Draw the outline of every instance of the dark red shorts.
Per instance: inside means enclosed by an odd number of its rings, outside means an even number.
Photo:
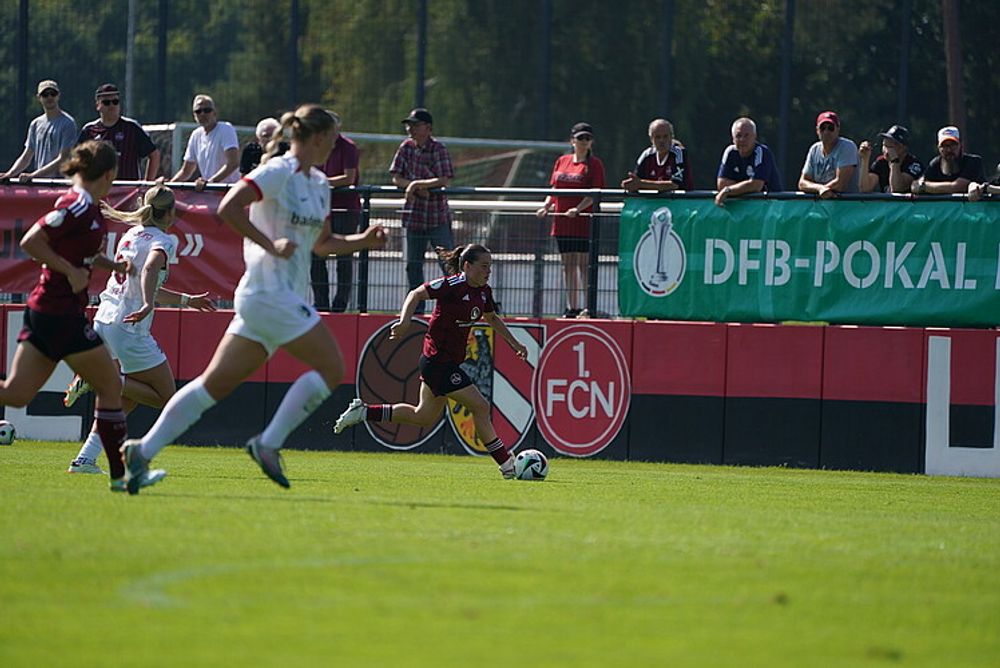
[[[460,365],[448,362],[433,361],[421,355],[419,365],[421,373],[421,379],[432,391],[435,396],[444,396],[468,386],[473,382]]]
[[[18,342],[28,341],[46,356],[54,361],[59,361],[71,354],[83,352],[103,345],[103,341],[93,328],[90,322],[84,314],[51,314],[43,313],[26,308],[24,312],[23,327],[18,337]]]

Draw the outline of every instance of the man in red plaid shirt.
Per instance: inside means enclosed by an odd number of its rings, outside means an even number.
[[[406,201],[402,217],[402,224],[406,231],[406,271],[409,289],[414,289],[424,283],[423,263],[427,246],[450,248],[454,246],[451,225],[451,215],[446,195],[430,190],[447,186],[454,174],[451,158],[445,146],[432,137],[432,116],[425,108],[416,108],[403,120],[408,136],[398,147],[390,167],[394,185],[406,190]]]

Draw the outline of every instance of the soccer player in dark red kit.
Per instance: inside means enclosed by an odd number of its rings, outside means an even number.
[[[20,242],[21,248],[42,265],[39,280],[28,297],[23,326],[8,377],[0,382],[0,404],[22,408],[31,401],[62,360],[93,387],[96,395],[96,422],[109,462],[112,491],[124,491],[124,467],[120,449],[126,435],[126,421],[122,406],[122,385],[117,368],[102,341],[93,329],[85,313],[88,300],[87,288],[93,266],[127,274],[132,269],[127,262],[116,263],[105,256],[107,227],[98,203],[109,191],[117,172],[117,156],[113,146],[108,142],[87,141],[72,148],[71,156],[62,166],[62,172],[73,180],[72,188],[58,199],[54,209],[34,223]]]
[[[420,360],[421,380],[419,404],[367,405],[355,398],[337,421],[334,428],[336,433],[363,421],[396,423],[431,426],[439,419],[450,398],[468,408],[473,416],[477,435],[486,445],[487,450],[499,466],[503,478],[514,478],[514,460],[494,430],[490,417],[490,405],[460,365],[465,361],[469,328],[481,318],[492,327],[514,350],[518,358],[527,359],[527,348],[518,341],[496,313],[496,307],[488,281],[491,271],[492,260],[490,251],[480,244],[469,244],[450,251],[437,250],[448,274],[413,289],[404,300],[399,320],[390,329],[390,340],[398,340],[405,334],[418,304],[427,299],[435,299],[436,303],[424,341]]]

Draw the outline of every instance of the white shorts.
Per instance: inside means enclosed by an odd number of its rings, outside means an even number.
[[[128,325],[102,323],[95,320],[94,328],[103,340],[114,359],[118,360],[122,373],[131,374],[152,369],[167,361],[166,355],[162,351],[154,338],[149,332],[136,329]]]
[[[279,347],[304,335],[320,322],[320,318],[314,307],[308,304],[298,295],[290,291],[268,293],[259,293],[247,295],[236,294],[234,302],[235,314],[226,332],[260,343],[266,349],[269,356]]]

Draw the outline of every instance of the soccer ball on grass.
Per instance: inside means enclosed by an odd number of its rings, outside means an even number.
[[[540,481],[546,478],[548,471],[548,462],[546,456],[540,451],[533,449],[527,449],[516,454],[515,459],[515,477],[520,480],[535,480]]]
[[[11,445],[16,438],[16,431],[14,425],[10,422],[6,420],[0,420],[0,445]]]

